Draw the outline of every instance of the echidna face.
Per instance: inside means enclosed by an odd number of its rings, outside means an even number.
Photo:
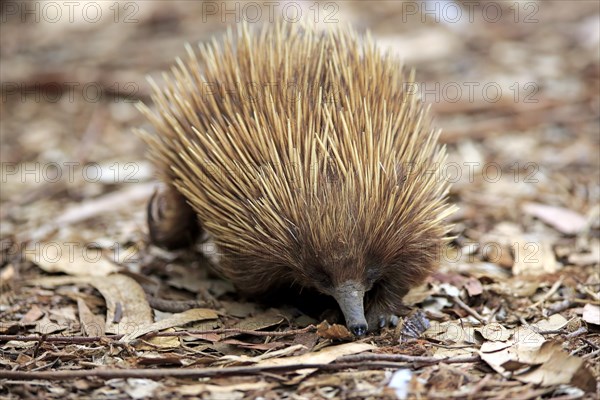
[[[335,298],[343,314],[349,330],[356,336],[363,336],[367,331],[368,327],[364,309],[365,296],[381,278],[380,269],[375,267],[364,267],[364,263],[356,259],[351,261],[347,259],[343,261],[329,258],[326,263],[309,263],[305,268],[307,280],[306,285],[313,287],[322,293],[329,295]]]

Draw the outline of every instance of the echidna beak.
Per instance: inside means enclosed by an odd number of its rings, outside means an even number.
[[[347,327],[354,335],[359,336],[366,334],[368,327],[365,316],[363,303],[365,291],[363,284],[353,281],[348,281],[335,287],[333,295],[340,307],[345,319]]]

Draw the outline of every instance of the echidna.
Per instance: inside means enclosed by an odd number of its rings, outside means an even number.
[[[214,268],[248,295],[295,287],[312,288],[337,300],[349,328],[356,335],[396,322],[402,299],[410,288],[421,283],[434,268],[449,225],[443,221],[454,209],[447,202],[448,183],[439,174],[445,158],[445,149],[436,143],[440,132],[431,128],[428,110],[411,88],[414,73],[407,74],[398,60],[380,52],[369,37],[360,37],[350,28],[329,28],[323,32],[307,23],[276,22],[256,32],[243,25],[234,35],[230,29],[221,42],[199,45],[199,51],[187,46],[187,60],[177,59],[162,88],[151,81],[156,112],[141,106],[156,132],[142,132],[166,188],[151,199],[148,209],[149,235],[156,244],[171,248],[186,245],[205,229],[219,249],[220,260]]]

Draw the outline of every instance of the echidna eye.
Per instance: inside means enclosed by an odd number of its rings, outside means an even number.
[[[323,269],[319,268],[314,270],[314,273],[313,278],[320,284],[324,286],[330,286],[331,284],[331,279],[328,273],[323,270]]]
[[[375,268],[368,268],[366,272],[366,281],[371,285],[375,283],[380,277],[380,275],[377,269]]]

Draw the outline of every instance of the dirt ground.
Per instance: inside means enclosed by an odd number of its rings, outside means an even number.
[[[329,399],[335,398],[596,399],[600,391],[600,4],[596,1],[444,1],[234,2],[150,1],[18,2],[0,1],[0,72],[2,88],[0,127],[1,190],[0,195],[0,398],[150,398],[163,396],[226,399],[258,398]],[[258,304],[239,297],[231,285],[206,273],[203,244],[186,251],[168,252],[149,244],[144,208],[157,183],[143,144],[131,130],[149,125],[135,107],[137,101],[150,102],[147,75],[157,78],[185,51],[183,44],[209,40],[237,22],[266,23],[276,14],[293,20],[300,15],[320,25],[349,23],[362,32],[369,29],[378,43],[416,69],[417,90],[432,108],[450,154],[443,178],[452,180],[451,199],[460,209],[452,218],[454,241],[442,254],[440,270],[404,300],[413,311],[396,327],[354,341],[341,325],[329,326],[318,317],[305,315],[291,305]]]

